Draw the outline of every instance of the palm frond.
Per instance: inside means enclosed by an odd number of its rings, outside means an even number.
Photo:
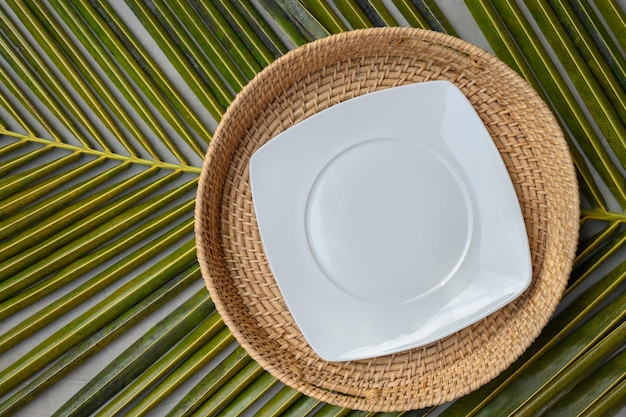
[[[334,33],[366,27],[403,24],[459,34],[433,0],[256,0],[129,0],[125,2],[8,0],[0,5],[0,346],[0,417],[22,412],[49,415],[244,415],[374,416],[321,403],[279,383],[245,353],[214,310],[199,273],[193,238],[193,205],[201,161],[216,126],[233,97],[260,70],[293,47]],[[445,407],[412,411],[406,415],[497,415],[545,413],[549,415],[610,415],[625,407],[626,283],[626,170],[626,94],[626,14],[618,1],[551,1],[476,0],[466,4],[495,53],[528,80],[550,106],[562,125],[577,168],[583,201],[580,244],[571,280],[558,311],[533,345],[512,366],[487,385]],[[67,380],[83,379],[83,383],[68,390]]]

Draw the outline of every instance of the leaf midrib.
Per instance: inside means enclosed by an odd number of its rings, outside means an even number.
[[[191,165],[185,165],[152,160],[127,155],[123,155],[112,152],[104,151],[91,148],[87,148],[37,137],[13,132],[0,127],[0,135],[12,137],[23,140],[73,152],[80,153],[97,157],[124,162],[170,170],[199,174],[202,168]]]

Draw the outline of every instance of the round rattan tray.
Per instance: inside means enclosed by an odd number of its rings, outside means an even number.
[[[507,368],[539,334],[559,302],[571,268],[578,235],[578,192],[574,167],[560,128],[545,104],[521,77],[489,53],[457,38],[425,30],[404,28],[375,28],[343,33],[307,44],[286,54],[258,74],[238,95],[221,120],[204,162],[196,202],[196,231],[198,255],[205,283],[222,317],[238,341],[260,365],[285,384],[319,400],[354,409],[374,411],[400,411],[440,404],[473,391]],[[249,182],[248,162],[255,150],[287,128],[332,105],[363,94],[395,86],[438,79],[452,81],[467,96],[491,134],[505,162],[519,198],[527,228],[533,263],[533,280],[528,290],[512,303],[471,326],[427,346],[373,359],[345,362],[325,362],[311,350],[292,319],[269,268],[256,223]],[[319,308],[324,309],[324,300],[319,300]]]

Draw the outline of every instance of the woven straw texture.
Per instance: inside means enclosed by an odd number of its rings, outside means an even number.
[[[197,196],[196,225],[198,256],[206,284],[220,313],[238,341],[257,362],[282,382],[316,399],[345,407],[370,411],[400,411],[440,404],[475,390],[507,368],[539,334],[558,304],[569,275],[577,242],[579,205],[575,171],[560,128],[547,107],[526,82],[494,56],[462,40],[434,32],[407,28],[373,28],[334,35],[291,51],[258,74],[235,99],[219,125],[205,159]],[[250,191],[248,161],[259,147],[289,127],[326,108],[359,95],[391,87],[437,79],[452,81],[468,97],[492,136],[510,173],[523,211],[532,252],[533,278],[531,286],[521,297],[486,318],[450,336],[423,347],[379,358],[346,362],[324,362],[309,347],[290,315],[270,270],[259,235]],[[319,308],[324,309],[324,300],[319,300]]]

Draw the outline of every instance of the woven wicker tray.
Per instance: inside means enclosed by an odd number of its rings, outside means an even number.
[[[206,285],[222,317],[238,341],[259,364],[284,383],[319,400],[349,408],[373,411],[394,411],[416,409],[449,401],[482,386],[510,365],[538,335],[559,302],[571,268],[578,235],[578,192],[573,164],[557,122],[539,96],[519,76],[495,57],[464,41],[434,32],[405,28],[374,28],[335,35],[293,50],[267,67],[241,91],[225,114],[215,134],[204,163],[197,196],[196,225],[198,255]],[[533,281],[528,290],[512,303],[475,324],[430,345],[379,358],[347,362],[324,362],[313,352],[294,323],[270,271],[259,236],[249,185],[248,161],[256,149],[287,128],[332,105],[363,94],[395,86],[438,79],[450,80],[462,90],[479,114],[500,151],[516,189],[525,220],[532,253]],[[324,300],[319,300],[320,309],[324,309]]]

